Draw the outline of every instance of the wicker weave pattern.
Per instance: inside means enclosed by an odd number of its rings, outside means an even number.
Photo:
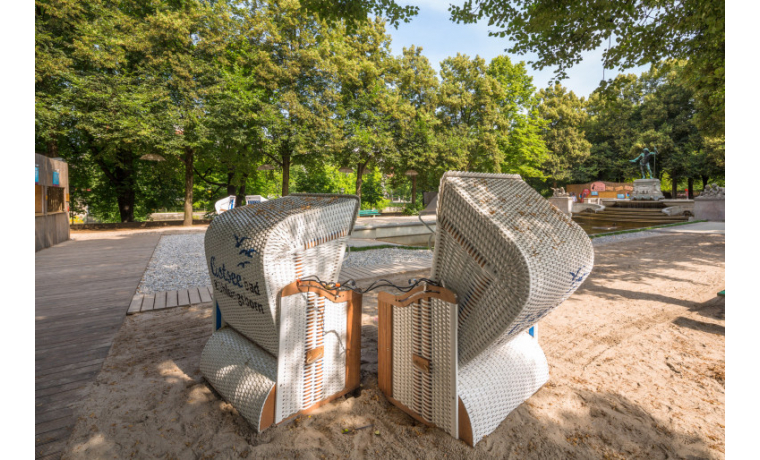
[[[413,408],[414,404],[414,367],[412,359],[414,352],[412,340],[413,338],[412,327],[413,317],[412,308],[407,307],[403,308],[393,307],[393,327],[392,331],[393,339],[392,362],[393,375],[392,388],[393,397],[408,407]]]
[[[305,353],[306,321],[305,309],[306,295],[293,295],[280,298],[280,311],[282,317],[280,339],[280,355],[277,360],[277,379],[278,391],[276,392],[275,423],[279,423],[286,418],[302,409]]]
[[[456,380],[456,320],[457,310],[456,305],[434,298],[421,300],[407,307],[393,307],[393,334],[394,338],[393,357],[393,397],[417,413],[424,419],[447,431],[454,437],[458,437],[457,411],[458,407]],[[429,373],[414,365],[413,354],[430,362]]]
[[[444,286],[454,291],[460,300],[458,342],[460,366],[466,365],[480,354],[511,340],[537,322],[574,292],[593,267],[593,246],[584,231],[517,176],[474,173],[448,172],[442,177],[438,203],[436,247],[431,277],[443,282]]]
[[[335,303],[312,292],[282,297],[280,308],[282,319],[280,339],[280,347],[281,353],[277,361],[277,378],[278,390],[276,394],[275,423],[278,423],[301,410],[306,409],[327,397],[344,390],[346,379],[347,302]],[[310,363],[305,362],[308,352],[322,347],[325,351],[322,357]]]
[[[472,426],[474,444],[495,430],[508,414],[531,396],[548,380],[549,374],[546,358],[537,341],[526,333],[520,334],[512,340],[504,343],[500,346],[491,348],[488,353],[479,355],[478,357],[459,369],[458,387],[460,396],[467,410]]]
[[[347,302],[335,303],[326,298],[322,298],[325,306],[324,323],[324,353],[323,364],[324,368],[323,381],[324,390],[323,397],[327,397],[341,391],[346,385],[347,332],[347,320],[348,306]]]
[[[214,333],[206,344],[201,356],[200,369],[207,380],[225,399],[231,403],[252,426],[255,430],[259,430],[262,411],[265,402],[274,386],[277,375],[277,363],[274,357],[230,328],[223,328]]]
[[[205,247],[215,298],[218,302],[225,322],[275,356],[279,354],[277,297],[282,287],[301,276],[316,275],[326,281],[337,281],[347,241],[358,211],[358,198],[344,195],[292,195],[280,199],[232,209],[217,217],[206,232]]]

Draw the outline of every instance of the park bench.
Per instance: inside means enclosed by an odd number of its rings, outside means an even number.
[[[228,210],[213,220],[205,235],[205,250],[213,291],[213,315],[214,331],[202,352],[200,368],[207,381],[258,431],[313,409],[359,387],[361,296],[352,291],[336,292],[300,280],[313,275],[326,282],[337,282],[348,239],[356,219],[359,203],[358,197],[349,195],[294,195]]]
[[[438,427],[473,446],[495,430],[508,414],[538,390],[548,379],[548,362],[535,337],[535,324],[571,295],[592,270],[594,250],[585,232],[516,175],[446,172],[441,180],[438,198],[434,257],[430,278],[434,282],[398,296],[385,292],[378,294],[378,386],[390,401],[426,425]]]
[[[381,215],[380,211],[374,210],[360,210],[358,215],[360,216],[358,217],[365,217],[372,216],[372,217]]]

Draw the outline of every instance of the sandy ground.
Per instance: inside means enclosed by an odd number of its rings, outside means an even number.
[[[551,380],[473,449],[436,429],[426,428],[387,402],[377,388],[376,295],[365,295],[362,335],[362,391],[359,397],[342,398],[309,416],[255,435],[242,417],[204,382],[198,368],[201,351],[212,330],[209,304],[127,316],[102,370],[80,410],[81,414],[62,458],[359,458],[724,458],[725,437],[725,303],[715,294],[724,287],[725,238],[721,235],[666,235],[598,247],[594,271],[581,289],[540,323],[539,339],[551,366]],[[369,425],[373,427],[345,434],[341,430]],[[404,283],[409,274],[394,278]]]

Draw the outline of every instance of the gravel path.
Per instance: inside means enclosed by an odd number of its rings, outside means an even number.
[[[205,233],[191,234],[165,235],[160,239],[138,289],[138,293],[146,294],[156,292],[186,289],[190,287],[210,285],[203,244],[205,235]]]
[[[432,251],[424,250],[414,250],[390,248],[383,249],[371,250],[356,252],[352,252],[344,258],[343,268],[348,268],[361,267],[373,265],[385,265],[397,263],[428,260],[432,261],[433,255]]]
[[[205,233],[187,234],[164,235],[159,242],[138,289],[141,294],[184,289],[193,287],[210,285],[203,244]],[[386,248],[377,250],[357,251],[349,253],[344,260],[343,267],[348,268],[390,264],[426,260],[433,260],[433,251]],[[644,231],[642,232],[599,237],[592,240],[595,247],[626,240],[662,236],[662,232]]]
[[[210,285],[204,250],[204,233],[193,234],[164,235],[159,242],[138,288],[138,293],[145,294],[157,292],[185,289],[191,287]],[[354,252],[348,254],[344,261],[343,268],[376,265],[383,265],[396,263],[423,260],[432,260],[432,252],[425,250],[409,250],[388,248],[383,249]]]

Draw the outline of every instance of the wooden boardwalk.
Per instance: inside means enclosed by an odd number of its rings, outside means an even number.
[[[76,421],[76,412],[79,401],[86,397],[86,387],[98,374],[109,351],[113,340],[124,319],[134,294],[161,235],[157,232],[126,235],[105,235],[101,238],[67,242],[35,253],[35,458],[59,458]]]

